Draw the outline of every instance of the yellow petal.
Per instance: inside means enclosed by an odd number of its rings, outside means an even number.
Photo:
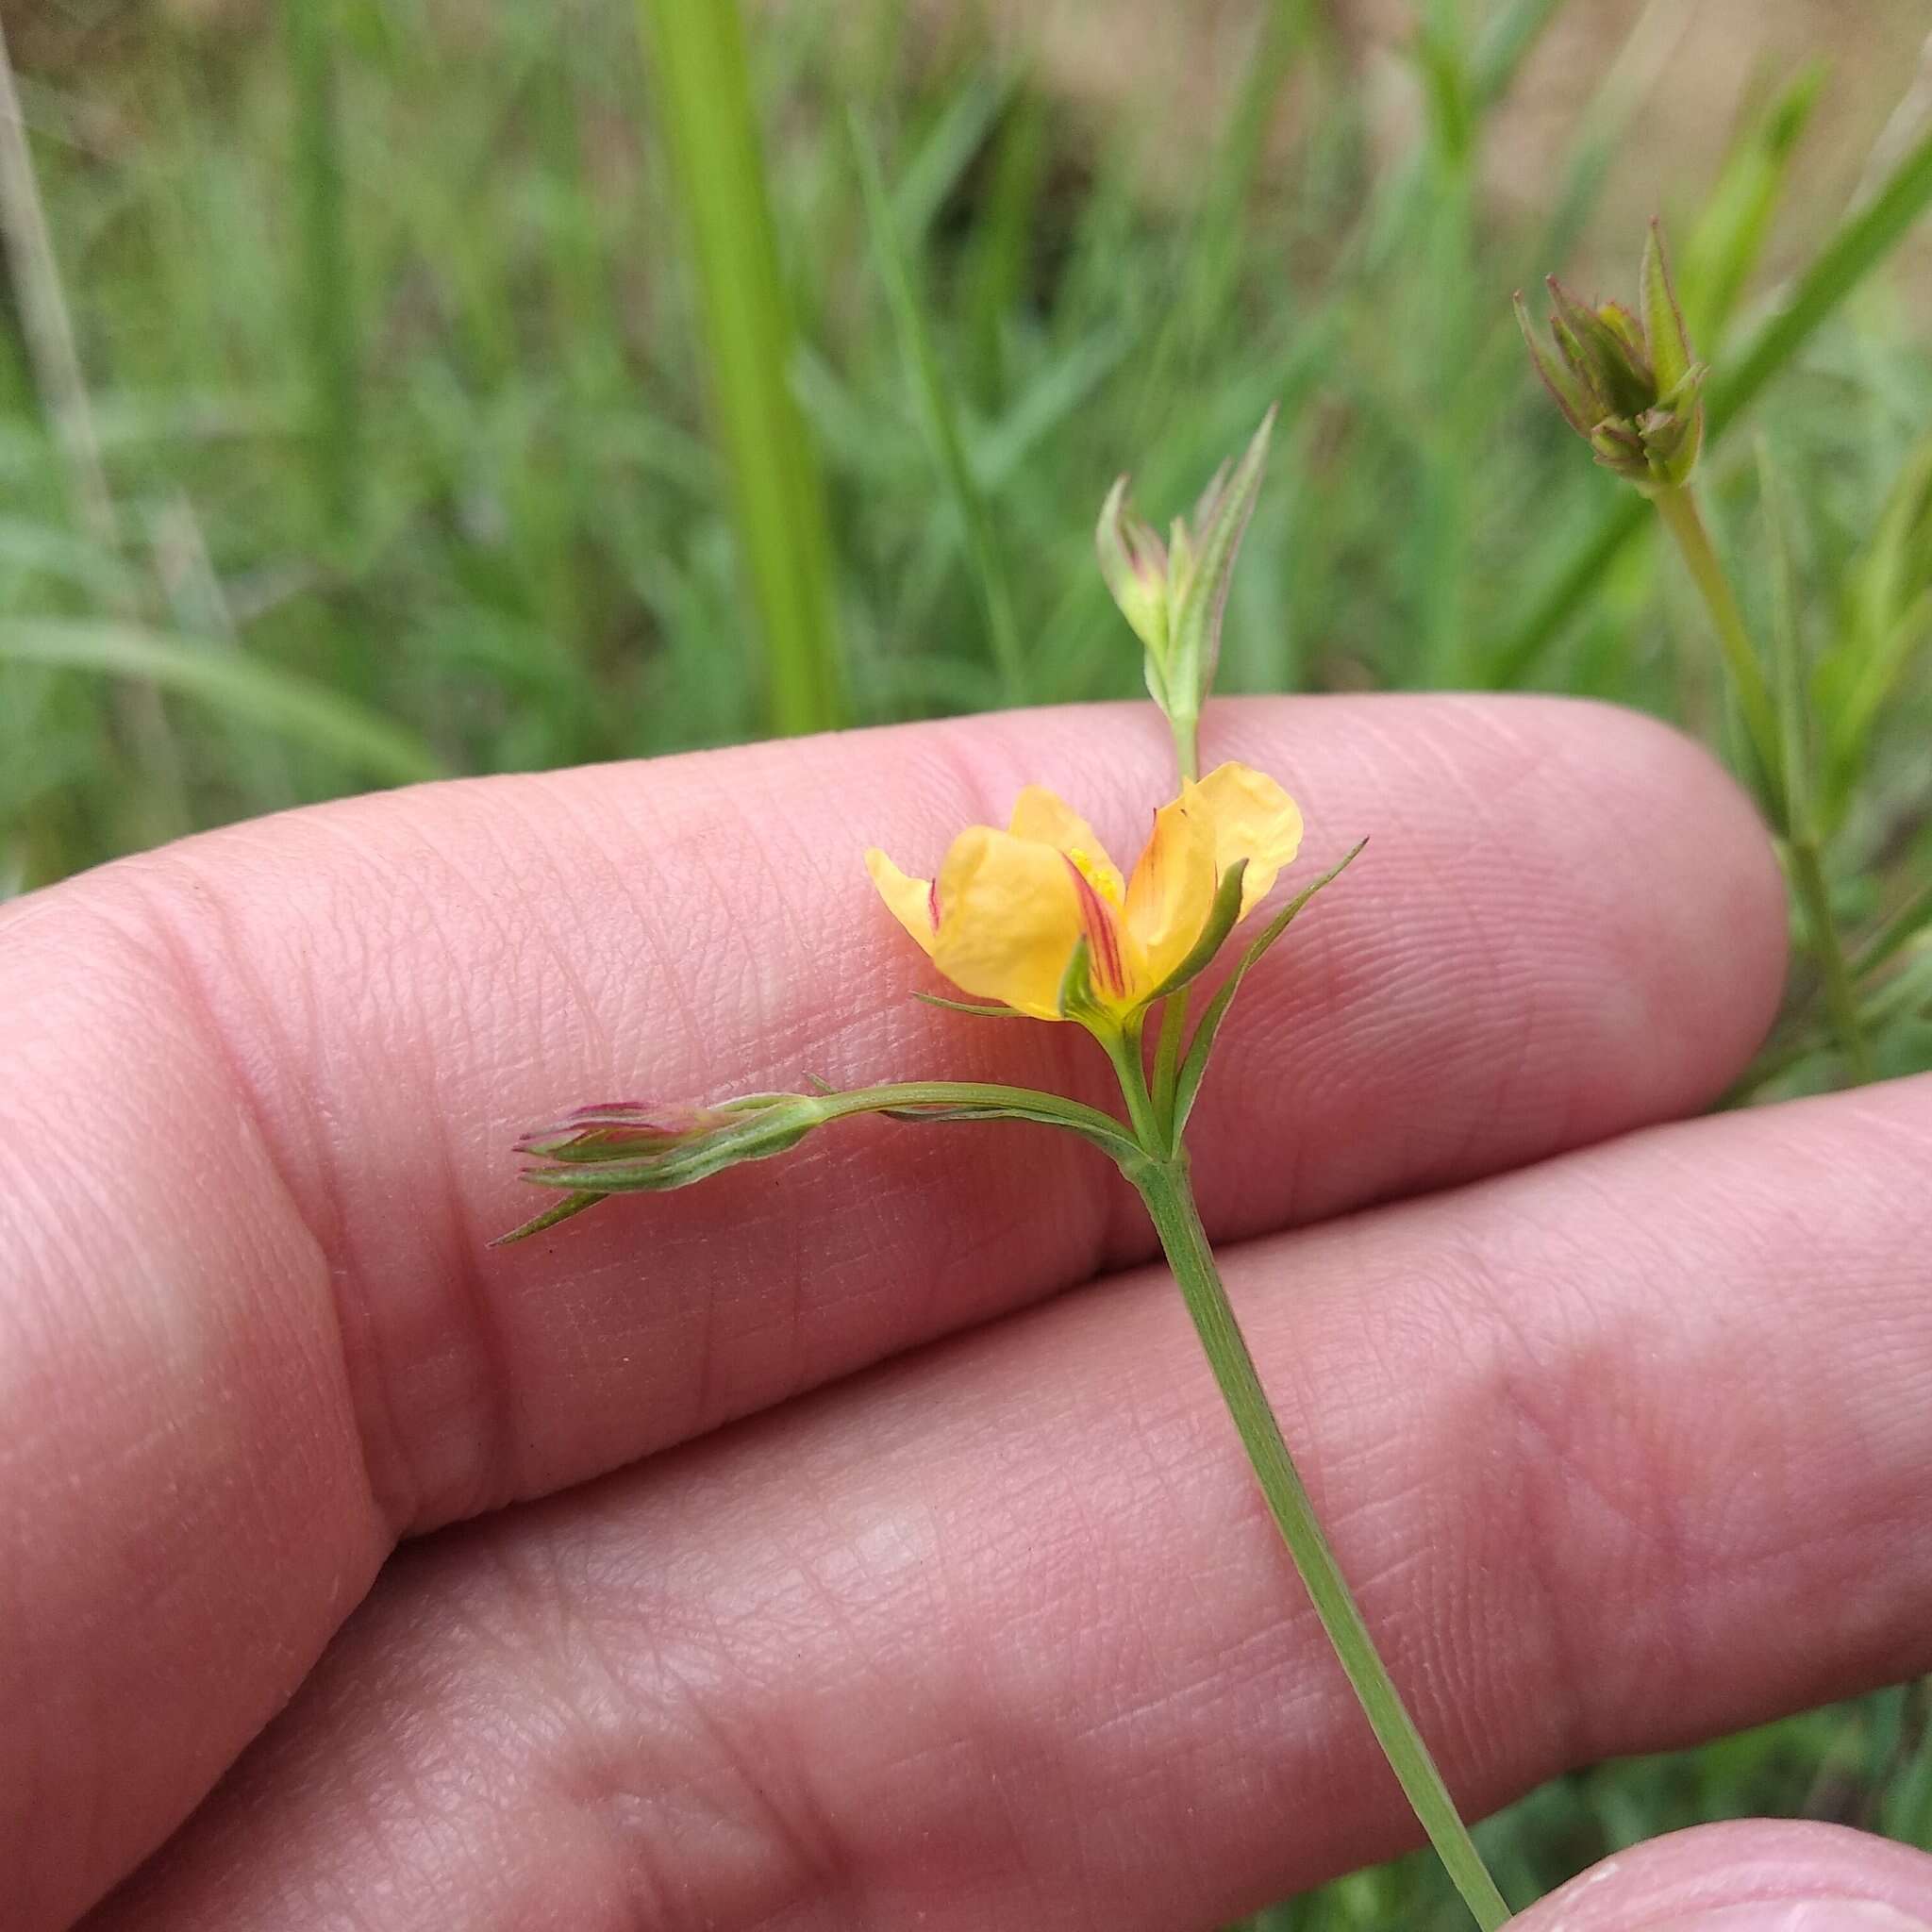
[[[1177,967],[1200,935],[1214,900],[1217,879],[1215,843],[1205,817],[1191,810],[1185,801],[1176,800],[1160,808],[1155,817],[1153,833],[1127,886],[1124,919],[1133,958],[1136,993],[1144,998]]]
[[[1054,845],[977,825],[960,833],[948,853],[939,877],[940,925],[932,957],[941,972],[969,995],[1003,1001],[1036,1017],[1058,1020],[1059,986],[1081,933],[1081,916],[1074,875],[1063,854]]]
[[[1249,861],[1243,882],[1241,916],[1245,916],[1272,888],[1280,870],[1296,857],[1303,830],[1302,815],[1294,802],[1274,780],[1250,768],[1232,762],[1220,766],[1200,782],[1184,785],[1182,803],[1207,826],[1213,840],[1215,871],[1219,876],[1241,858]]]
[[[1116,908],[1123,903],[1123,879],[1089,824],[1048,789],[1031,785],[1018,794],[1008,829],[1015,838],[1041,841],[1073,858],[1105,900]]]
[[[872,848],[865,853],[865,863],[872,880],[892,914],[929,956],[935,951],[936,932],[931,880],[913,878],[903,873],[882,850]]]

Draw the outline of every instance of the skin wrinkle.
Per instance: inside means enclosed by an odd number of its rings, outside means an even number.
[[[448,1434],[440,1413],[431,1412],[434,1451],[414,1431],[405,1430],[396,1443],[409,1480],[402,1492],[408,1500],[391,1520],[392,1538],[423,1524],[425,1518],[465,1514],[492,1497],[516,1493],[515,1378],[496,1304],[485,1288],[479,1267],[483,1237],[469,1224],[447,1127],[453,1111],[440,1102],[440,1063],[432,1058],[426,1069],[425,1144],[434,1165],[430,1198],[441,1210],[424,1219],[441,1222],[441,1239],[428,1237],[425,1279],[441,1279],[441,1299],[464,1319],[432,1324],[438,1332],[458,1337],[469,1361],[458,1374],[466,1399],[462,1451],[433,1477],[425,1472],[444,1462]],[[427,891],[413,868],[394,867],[393,875],[410,882],[397,901],[444,940],[443,954],[459,958],[445,908],[454,901],[479,916],[482,930],[500,943],[505,932],[487,893],[477,889],[461,867],[450,864],[439,841],[411,824],[410,848],[436,881]],[[423,1037],[434,1037],[442,1029],[430,1023],[418,987],[391,975],[393,1010],[415,1013]],[[392,1390],[394,1370],[408,1368],[394,1348],[378,1346],[374,1369]],[[435,1016],[455,1027],[458,1041],[467,1027],[466,1009],[460,1000],[448,1002]],[[358,1284],[373,1308],[379,1307],[390,1283],[367,1277]],[[391,1396],[391,1412],[414,1408]]]
[[[287,1116],[271,1108],[263,1082],[304,1059],[282,1018],[286,1003],[270,998],[238,933],[233,909],[222,891],[212,888],[192,854],[166,849],[157,858],[134,860],[137,877],[146,871],[159,889],[144,895],[148,917],[167,938],[181,975],[190,975],[208,1027],[260,1132],[300,1223],[317,1244],[335,1303],[344,1373],[354,1396],[368,1490],[380,1511],[388,1542],[415,1513],[420,1482],[397,1482],[396,1472],[409,1468],[408,1437],[390,1369],[392,1354],[375,1342],[374,1298],[357,1291],[362,1273],[357,1261],[357,1236],[345,1208],[341,1165],[329,1151],[347,1132],[329,1133],[326,1102],[313,1110],[325,1128],[320,1135],[297,1135]],[[236,1026],[222,1016],[210,974],[243,1003],[245,1027],[262,1042],[264,1051],[253,1055],[238,1042]],[[303,994],[308,1039],[320,1042],[326,1029],[313,1004],[313,979],[305,972],[295,981]],[[356,918],[331,918],[329,929],[360,950],[361,929]],[[213,942],[204,958],[190,939],[191,929],[202,932]],[[343,833],[341,843],[363,857]]]
[[[544,1779],[568,1805],[595,1818],[607,1839],[611,1889],[611,1923],[665,1927],[704,1923],[675,1899],[690,1889],[673,1876],[679,1861],[676,1836],[663,1832],[660,1821],[638,1804],[637,1780],[625,1777],[625,1754],[630,1732],[619,1715],[639,1703],[633,1679],[586,1619],[575,1619],[565,1631],[574,1663],[588,1659],[608,1700],[609,1716],[600,1717],[588,1707],[580,1690],[558,1673],[554,1693],[557,1711],[578,1740],[574,1754]],[[682,1692],[678,1705],[689,1735],[705,1740],[745,1794],[761,1795],[748,1767],[752,1760],[732,1744],[724,1726],[679,1673],[675,1654],[669,1647],[653,1646],[647,1654],[660,1679]],[[763,1841],[789,1840],[790,1823],[778,1807],[766,1807],[761,1813]],[[823,1882],[829,1874],[802,1860],[795,1869],[806,1879]],[[540,1600],[532,1606],[540,1619],[546,1609]]]

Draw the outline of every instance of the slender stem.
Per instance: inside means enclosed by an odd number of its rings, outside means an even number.
[[[1095,1032],[1115,1069],[1137,1141],[1144,1148],[1153,1149],[1164,1144],[1157,1108],[1148,1088],[1142,1065],[1141,1023],[1138,1016],[1130,1025],[1118,1031]]]
[[[1875,1067],[1859,1008],[1852,974],[1833,917],[1817,839],[1807,832],[1792,838],[1787,848],[1787,867],[1815,948],[1826,1008],[1855,1081],[1864,1083],[1875,1078]]]
[[[1658,491],[1654,498],[1709,610],[1768,788],[1772,811],[1786,838],[1786,866],[1807,926],[1821,974],[1826,1007],[1854,1077],[1860,1082],[1874,1078],[1874,1066],[1857,1006],[1852,972],[1831,910],[1818,839],[1802,802],[1805,789],[1793,762],[1800,754],[1780,730],[1773,697],[1731,586],[1714,549],[1691,491],[1687,487]]]
[[[1119,1159],[1129,1155],[1141,1129],[1137,1115],[1133,1133],[1115,1117],[1080,1102],[1038,1090],[989,1083],[944,1081],[892,1082],[823,1095],[825,1119],[902,1109],[999,1110],[1008,1116],[1037,1119],[1075,1131],[1107,1147]]]
[[[763,630],[772,725],[785,735],[831,728],[845,719],[843,671],[834,615],[834,557],[824,489],[816,449],[790,385],[797,335],[782,262],[752,89],[741,0],[637,0],[653,61],[658,119],[674,166],[700,304],[704,350],[719,438],[732,481],[736,529]]]
[[[1932,925],[1932,881],[1928,881],[1907,903],[1869,940],[1853,963],[1854,977],[1861,981],[1869,977],[1906,947],[1925,928]]]
[[[1182,1054],[1191,997],[1190,990],[1184,987],[1165,999],[1157,1044],[1153,1084],[1156,1110],[1160,1124],[1162,1148],[1172,1150],[1178,1139],[1175,1113]]]
[[[1780,830],[1789,831],[1787,789],[1781,737],[1772,694],[1733,591],[1715,551],[1691,491],[1688,487],[1659,489],[1653,498],[1708,609],[1757,758],[1772,794],[1770,802]]]
[[[1509,1917],[1508,1906],[1485,1867],[1433,1759],[1391,1681],[1294,1466],[1222,1284],[1191,1192],[1185,1153],[1128,1171],[1146,1205],[1273,1517],[1353,1689],[1397,1778],[1456,1887],[1483,1932],[1495,1932]]]
[[[1199,776],[1198,740],[1198,715],[1170,710],[1166,712],[1171,727],[1180,777],[1188,781],[1197,781]]]

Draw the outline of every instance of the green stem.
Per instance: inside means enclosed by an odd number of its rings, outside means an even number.
[[[1405,1707],[1374,1644],[1290,1455],[1220,1278],[1192,1195],[1184,1152],[1127,1170],[1143,1199],[1272,1514],[1351,1685],[1417,1817],[1482,1932],[1495,1932],[1509,1917],[1509,1907],[1485,1867],[1417,1727]]]
[[[1191,999],[1190,990],[1184,987],[1164,1000],[1156,1052],[1153,1089],[1156,1109],[1161,1131],[1161,1146],[1170,1149],[1176,1144],[1178,1126],[1175,1117],[1181,1062]]]
[[[1716,553],[1691,491],[1685,487],[1658,489],[1652,497],[1665,525],[1674,540],[1713,622],[1752,745],[1770,792],[1769,805],[1780,831],[1789,831],[1787,788],[1782,757],[1782,742],[1772,693],[1731,587]]]
[[[1787,848],[1787,868],[1814,945],[1827,1010],[1855,1081],[1862,1083],[1875,1079],[1875,1066],[1860,1013],[1853,975],[1833,917],[1817,839],[1807,832],[1792,838]]]
[[[1198,740],[1198,716],[1170,710],[1166,712],[1171,726],[1179,774],[1182,779],[1191,782],[1197,781],[1199,776]]]
[[[704,350],[720,441],[731,479],[736,530],[763,631],[772,727],[784,735],[832,728],[846,717],[843,673],[834,617],[834,558],[826,500],[816,450],[790,386],[796,337],[756,117],[740,0],[637,0],[657,82],[657,119],[672,159],[700,302]]]
[[[1738,603],[1689,487],[1657,491],[1654,499],[1710,613],[1769,793],[1768,802],[1775,823],[1786,837],[1787,868],[1819,966],[1827,1008],[1855,1079],[1867,1082],[1875,1074],[1869,1044],[1858,1012],[1852,974],[1831,909],[1819,842],[1800,802],[1804,789],[1778,723],[1775,706]]]
[[[1097,1031],[1095,1035],[1108,1055],[1120,1084],[1135,1137],[1143,1149],[1157,1149],[1166,1143],[1158,1109],[1149,1091],[1142,1064],[1141,1025],[1138,1016],[1131,1025],[1119,1031]]]

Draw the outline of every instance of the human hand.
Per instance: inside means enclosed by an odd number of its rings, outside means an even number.
[[[872,841],[914,859],[1035,779],[1079,799],[1125,847],[1168,773],[1158,721],[1133,708],[1014,716],[373,798],[234,828],[31,896],[0,914],[0,993],[13,1031],[0,1131],[0,1888],[22,1932],[89,1919],[97,1927],[1075,1926],[1193,1927],[1409,1842],[1406,1811],[1278,1546],[1134,1198],[1100,1154],[1045,1129],[857,1124],[684,1194],[611,1206],[516,1250],[483,1245],[528,1209],[506,1146],[530,1122],[593,1094],[678,1097],[934,1072],[1106,1096],[1106,1063],[1073,1027],[987,1025],[910,1000],[928,975],[874,901],[857,857]],[[1676,1744],[1932,1665],[1932,1299],[1925,1291],[1932,1081],[1669,1126],[1735,1077],[1771,1017],[1784,959],[1779,876],[1749,811],[1701,753],[1628,715],[1538,700],[1344,699],[1224,705],[1215,749],[1281,774],[1307,808],[1311,862],[1371,832],[1370,854],[1257,971],[1219,1054],[1192,1131],[1205,1213],[1284,1421],[1388,1657],[1459,1798],[1477,1811],[1572,1762]],[[1932,1918],[1932,1860],[1810,1826],[1665,1840],[1524,1924],[1636,1927],[1788,1878]]]

